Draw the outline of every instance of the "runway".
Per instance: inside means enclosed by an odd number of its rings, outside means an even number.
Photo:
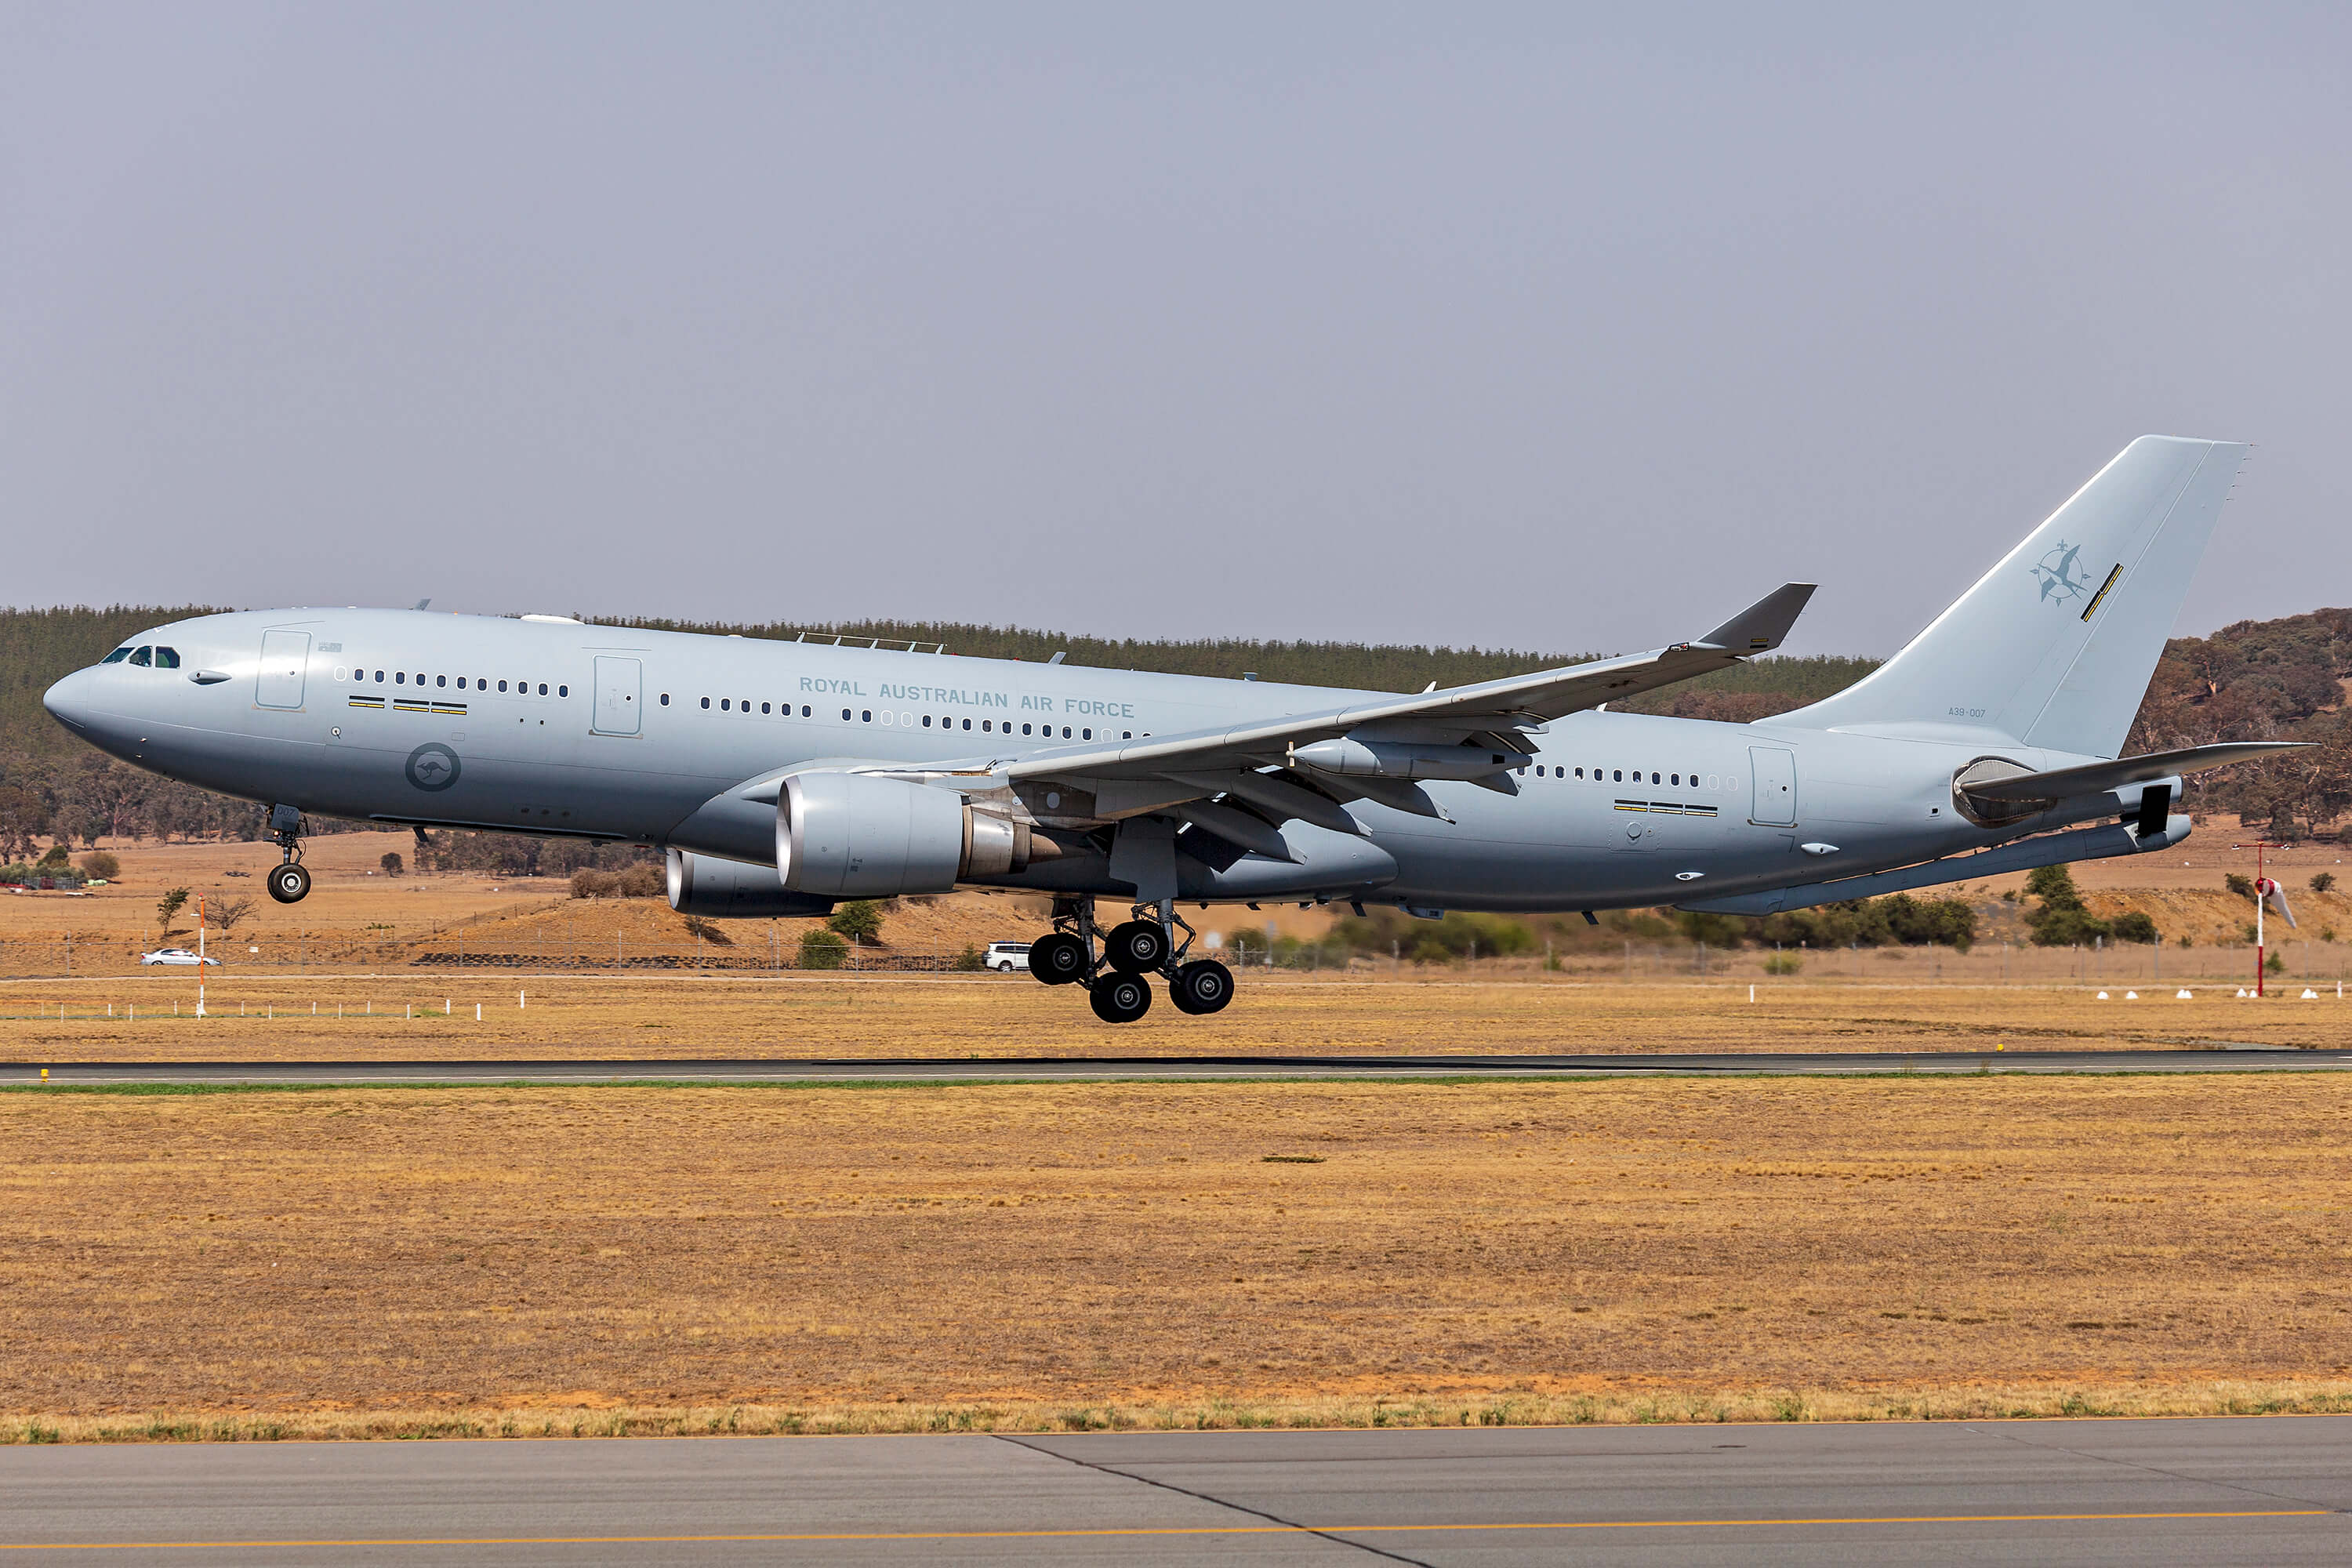
[[[2181,1420],[1114,1435],[564,1440],[8,1447],[0,1451],[0,1560],[41,1562],[325,1563],[349,1562],[550,1563],[730,1563],[742,1561],[1325,1563],[1363,1560],[1483,1566],[1559,1562],[1923,1563],[1964,1561],[2135,1564],[2340,1563],[2352,1553],[2352,1416]]]
[[[49,1066],[47,1082],[56,1086],[155,1085],[272,1086],[467,1084],[940,1082],[1148,1080],[1192,1081],[1244,1079],[1574,1078],[1578,1077],[2036,1073],[2176,1073],[2342,1070],[2352,1067],[2352,1054],[2214,1042],[2209,1048],[2008,1052],[1328,1056],[1259,1055],[1202,1057],[925,1058],[714,1058],[69,1063]],[[0,1063],[0,1086],[42,1082],[42,1063]]]

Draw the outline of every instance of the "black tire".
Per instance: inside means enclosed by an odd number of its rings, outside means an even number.
[[[300,864],[289,862],[273,868],[268,877],[268,890],[274,900],[282,904],[297,903],[306,897],[310,889],[311,879],[310,873]]]
[[[1105,961],[1114,969],[1125,974],[1142,974],[1156,972],[1167,962],[1171,952],[1167,932],[1156,922],[1132,920],[1113,929],[1105,939]]]
[[[1151,987],[1141,976],[1114,972],[1097,978],[1089,990],[1090,1005],[1097,1016],[1107,1023],[1126,1024],[1139,1020],[1149,1010],[1151,1000]]]
[[[1232,999],[1235,987],[1232,973],[1224,964],[1210,960],[1197,960],[1181,966],[1170,984],[1171,1001],[1180,1011],[1195,1016],[1213,1014],[1223,1009]]]
[[[1083,979],[1090,966],[1085,943],[1077,936],[1066,932],[1053,932],[1032,944],[1029,972],[1041,983],[1050,985],[1066,984]]]

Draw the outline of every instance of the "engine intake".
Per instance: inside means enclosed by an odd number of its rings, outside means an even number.
[[[830,900],[945,892],[965,879],[1009,875],[1059,853],[1050,838],[1034,837],[1028,826],[975,809],[955,792],[900,779],[845,773],[806,773],[787,776],[778,805],[776,844],[778,875],[782,887],[797,893]]]
[[[667,851],[667,875],[668,901],[677,912],[717,918],[764,918],[821,916],[831,913],[834,900],[785,889],[773,868],[692,853],[673,847]]]

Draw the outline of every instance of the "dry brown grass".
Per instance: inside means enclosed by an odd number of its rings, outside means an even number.
[[[0,1427],[76,1436],[510,1430],[821,1429],[1061,1425],[1680,1418],[2341,1405],[2352,1385],[2352,1308],[2342,1300],[2349,1109],[2333,1079],[2251,1077],[823,1089],[428,1089],[138,1096],[33,1091],[0,1095],[0,1177],[12,1232],[0,1255]]]
[[[1906,1050],[2012,1051],[2114,1047],[2186,1047],[2216,1040],[2352,1049],[2352,1005],[2280,993],[2265,1002],[2239,1001],[2224,987],[2179,1003],[2168,988],[2137,1002],[2101,1001],[2084,988],[1767,983],[1750,1004],[1747,984],[1464,984],[1443,969],[1394,981],[1248,976],[1234,1005],[1212,1018],[1186,1018],[1160,1001],[1138,1026],[1101,1025],[1076,990],[1045,987],[1023,975],[873,977],[520,976],[479,972],[297,978],[217,973],[206,981],[209,1018],[193,1016],[197,981],[185,970],[83,982],[25,982],[0,987],[0,1059],[47,1065],[76,1061],[688,1058],[1138,1056]]]

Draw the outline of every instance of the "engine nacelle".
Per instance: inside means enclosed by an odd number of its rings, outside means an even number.
[[[1031,859],[1058,853],[1051,839],[1033,838],[1029,826],[973,809],[958,793],[914,782],[867,774],[818,772],[788,775],[778,802],[776,846],[778,873],[782,888],[829,900],[945,892],[967,878],[1006,875],[1025,869]]]
[[[820,916],[831,913],[833,900],[787,889],[771,868],[672,848],[667,851],[667,891],[670,906],[679,912],[716,918],[764,918]]]

